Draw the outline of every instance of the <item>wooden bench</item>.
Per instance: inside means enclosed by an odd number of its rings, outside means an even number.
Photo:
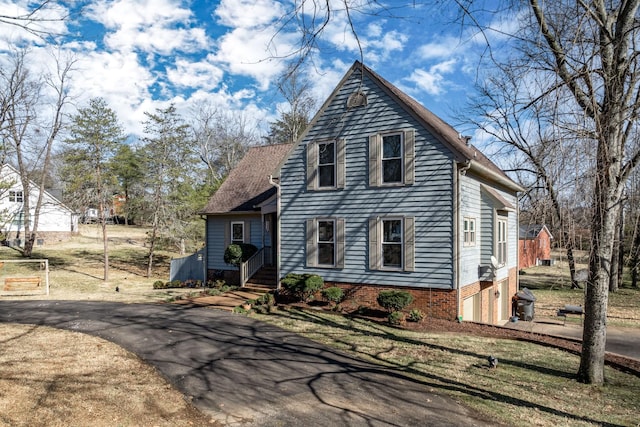
[[[580,317],[581,323],[582,325],[582,317],[584,313],[583,307],[581,306],[569,305],[565,305],[564,308],[559,309],[557,312],[557,316],[560,317],[564,317],[563,326],[566,324],[567,315],[579,315]]]
[[[41,283],[41,278],[36,276],[32,277],[9,277],[5,278],[4,285],[4,291],[14,291],[35,290],[39,290]]]

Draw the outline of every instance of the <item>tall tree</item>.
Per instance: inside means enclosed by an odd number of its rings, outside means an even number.
[[[135,148],[128,144],[121,144],[112,159],[110,167],[117,179],[122,195],[124,198],[123,213],[125,225],[129,225],[134,216],[135,210],[132,201],[132,197],[136,189],[142,187],[144,174],[142,168],[143,157]]]
[[[88,185],[93,202],[97,206],[99,223],[102,230],[104,261],[104,281],[109,280],[109,258],[107,228],[108,211],[111,204],[112,189],[114,188],[113,175],[109,169],[110,161],[117,151],[118,147],[124,140],[124,133],[116,114],[101,97],[89,100],[89,106],[79,109],[77,114],[73,117],[68,137],[66,141],[68,148],[65,153],[65,177],[83,181]]]
[[[155,254],[159,242],[163,235],[168,235],[167,231],[178,222],[175,215],[179,212],[177,205],[171,203],[173,196],[180,192],[180,186],[191,174],[195,165],[195,151],[191,140],[189,127],[179,115],[173,104],[164,109],[157,109],[155,113],[146,112],[147,119],[144,123],[144,160],[145,180],[147,191],[151,230],[148,236],[149,251],[148,252],[147,277],[151,277]],[[178,239],[182,240],[183,236],[178,235]],[[182,235],[182,230],[177,231]],[[191,216],[196,212],[190,212]]]
[[[312,110],[315,106],[315,101],[310,94],[310,82],[302,77],[300,69],[296,67],[291,67],[280,79],[278,83],[278,89],[280,93],[287,101],[287,105],[283,108],[278,108],[278,112],[281,116],[276,121],[271,123],[269,133],[265,139],[269,144],[282,143],[291,143],[297,140],[309,123]]]
[[[194,110],[192,127],[193,135],[197,145],[199,158],[206,166],[208,170],[208,184],[217,188],[228,174],[244,155],[248,147],[255,145],[259,142],[254,129],[249,126],[247,118],[242,112],[227,112],[207,103],[200,103]]]

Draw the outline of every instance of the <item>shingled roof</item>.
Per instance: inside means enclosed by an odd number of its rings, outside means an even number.
[[[276,189],[269,182],[269,177],[277,166],[284,158],[291,148],[293,144],[277,144],[279,145],[256,146],[250,148],[243,158],[232,171],[220,187],[210,199],[202,214],[217,214],[232,213],[253,212],[257,210],[256,206],[275,194]]]

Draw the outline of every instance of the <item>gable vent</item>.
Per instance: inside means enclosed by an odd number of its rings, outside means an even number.
[[[361,91],[356,91],[350,95],[347,101],[347,108],[349,108],[362,107],[367,105],[367,98],[365,93]]]

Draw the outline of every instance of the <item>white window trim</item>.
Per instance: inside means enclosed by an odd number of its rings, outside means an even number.
[[[24,201],[23,191],[17,191],[19,190],[13,190],[9,191],[9,202],[16,203],[23,203]]]
[[[384,217],[380,219],[380,247],[379,251],[380,261],[380,269],[386,271],[404,271],[405,257],[404,253],[405,249],[405,239],[404,235],[405,225],[404,217]],[[400,266],[384,266],[384,245],[398,245],[398,242],[384,242],[384,223],[388,221],[400,221],[400,226],[401,230],[400,235]]]
[[[236,242],[239,240],[235,239],[234,238],[234,225],[241,225],[242,227],[242,239],[241,243],[245,243],[245,225],[244,221],[232,221],[230,224],[230,240],[231,244],[238,244],[234,242]]]
[[[337,141],[333,140],[326,141],[321,141],[317,142],[317,151],[318,149],[317,161],[315,167],[317,171],[316,178],[316,189],[321,190],[333,189],[337,188],[337,163],[338,152],[337,154],[338,146]],[[321,186],[320,181],[320,167],[329,165],[333,165],[333,185],[327,186]],[[334,148],[333,153],[333,162],[320,165],[320,146],[328,144],[333,144]]]
[[[389,186],[393,187],[396,186],[404,185],[405,165],[405,139],[404,132],[398,131],[388,132],[380,134],[380,186],[384,187]],[[384,180],[384,160],[395,160],[400,160],[400,181],[386,182]],[[384,158],[384,141],[386,137],[391,137],[394,136],[400,136],[400,156],[398,157]]]
[[[317,247],[316,252],[316,265],[319,267],[328,267],[332,268],[335,267],[337,258],[336,248],[337,228],[337,221],[333,218],[318,218],[316,221],[316,226],[318,230],[316,234],[316,243]],[[320,263],[320,252],[319,248],[321,243],[331,243],[333,246],[333,264],[324,264]],[[333,224],[333,238],[330,242],[328,241],[320,241],[319,226],[320,222],[329,222]]]
[[[506,265],[508,261],[508,217],[501,215],[497,215],[496,220],[495,245],[495,255],[498,262],[501,267]]]
[[[477,222],[475,217],[464,217],[463,222],[463,242],[465,247],[469,247],[476,246],[477,238]],[[473,227],[470,226],[473,225]]]

